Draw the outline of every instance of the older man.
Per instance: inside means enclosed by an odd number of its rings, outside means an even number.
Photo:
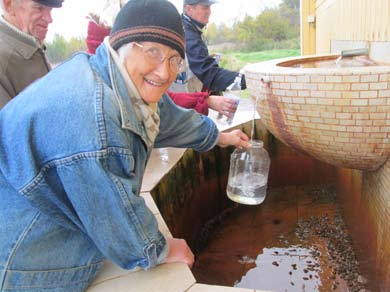
[[[211,119],[194,111],[180,108],[164,93],[176,77],[185,54],[183,30],[179,13],[172,3],[165,0],[130,0],[119,12],[109,36],[98,48],[95,55],[84,53],[77,54],[29,86],[0,111],[0,291],[22,291],[83,292],[97,273],[104,259],[108,258],[125,269],[140,267],[146,269],[161,263],[182,262],[191,266],[195,258],[184,240],[164,237],[153,214],[147,207],[140,193],[145,167],[153,147],[190,147],[199,151],[207,151],[216,145],[250,147],[247,136],[239,130],[221,134]]]
[[[61,7],[63,0],[0,0],[2,14],[0,17],[0,108],[2,108],[6,103],[20,92],[31,83],[49,72],[50,66],[46,58],[45,49],[43,43],[47,33],[49,24],[52,22],[51,12],[53,8]]]
[[[239,72],[230,71],[220,67],[216,59],[210,55],[206,44],[202,37],[203,28],[208,24],[211,13],[211,5],[218,1],[213,0],[184,0],[184,5],[182,19],[185,32],[186,44],[186,56],[189,67],[188,78],[196,77],[200,80],[204,87],[203,90],[207,89],[213,92],[225,91],[236,80],[240,80],[235,77],[241,77],[241,81],[236,89],[246,89],[245,76],[239,74]],[[196,88],[196,85],[188,86],[194,90],[201,90],[201,88]],[[191,83],[196,84],[196,81]]]

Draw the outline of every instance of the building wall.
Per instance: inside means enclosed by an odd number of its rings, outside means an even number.
[[[326,53],[331,52],[332,41],[338,40],[349,41],[367,41],[371,43],[378,42],[390,42],[390,4],[388,0],[316,0],[316,47],[317,53]]]
[[[301,55],[308,55],[315,54],[316,50],[316,31],[315,14],[316,0],[301,0],[300,5],[301,3]]]
[[[390,1],[386,0],[301,0],[302,55],[314,54],[337,53],[341,50],[359,48],[370,48],[370,55],[373,59],[390,62],[390,20]],[[314,17],[315,22],[310,24]]]

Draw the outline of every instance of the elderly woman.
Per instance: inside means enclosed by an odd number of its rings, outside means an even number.
[[[216,110],[219,114],[224,115],[228,118],[232,118],[237,109],[237,101],[222,95],[210,95],[210,92],[206,91],[192,92],[185,92],[169,91],[166,92],[174,102],[176,104],[188,109],[193,109],[202,114],[208,115],[210,109]],[[97,48],[103,41],[105,37],[109,34],[112,27],[113,21],[120,9],[129,0],[107,0],[106,5],[100,15],[92,13],[91,12],[87,18],[89,19],[86,41],[87,47],[87,52],[91,54],[95,54]],[[184,88],[184,86],[179,86],[179,88]]]
[[[5,106],[0,112],[0,291],[28,291],[73,292],[84,291],[98,271],[104,259],[108,258],[125,269],[140,267],[146,269],[161,263],[183,262],[191,266],[195,259],[185,240],[164,238],[158,228],[156,220],[139,195],[144,170],[152,147],[189,147],[205,152],[216,145],[226,146],[249,147],[248,137],[239,130],[221,134],[213,122],[204,115],[177,107],[164,93],[175,78],[184,56],[184,35],[179,14],[174,6],[166,0],[131,0],[120,11],[108,39],[101,45],[94,56],[83,53],[76,55],[30,86]]]

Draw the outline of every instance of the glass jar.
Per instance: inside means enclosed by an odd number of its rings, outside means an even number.
[[[267,151],[263,147],[263,141],[253,140],[251,141],[252,147],[248,149],[238,148],[231,154],[227,190],[227,196],[232,200],[239,203],[251,205],[256,205],[262,203],[266,196],[267,185],[270,163],[270,159]]]

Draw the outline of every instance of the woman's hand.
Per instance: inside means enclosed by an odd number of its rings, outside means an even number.
[[[237,109],[237,100],[223,96],[214,95],[210,95],[206,100],[208,107],[228,117],[229,118],[233,116]]]
[[[237,148],[241,147],[245,148],[249,148],[252,146],[249,142],[249,138],[245,133],[238,129],[232,131],[227,133],[223,132],[220,135],[220,137],[218,143],[219,146],[224,147],[231,145],[237,147]]]
[[[165,260],[164,263],[168,263],[181,262],[186,264],[191,268],[192,268],[194,261],[194,255],[184,239],[168,238],[167,239],[169,246],[169,251],[168,255]]]

